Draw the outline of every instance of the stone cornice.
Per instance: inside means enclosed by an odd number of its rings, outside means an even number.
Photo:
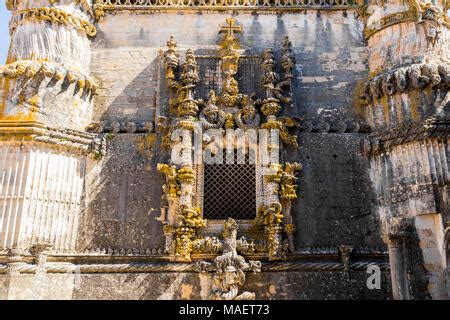
[[[121,263],[150,262],[166,262],[170,260],[170,255],[166,254],[162,248],[154,248],[152,249],[88,249],[77,252],[53,252],[49,249],[48,258],[48,262],[66,262],[82,264],[87,263],[93,263],[100,264],[108,262]],[[286,257],[287,261],[326,261],[339,259],[339,247],[309,247],[307,248],[300,248]],[[352,257],[355,257],[355,261],[359,261],[383,259],[387,252],[380,247],[354,247],[351,252]],[[212,260],[217,257],[221,253],[211,254],[201,254],[195,253],[191,255],[193,261]],[[267,254],[259,253],[245,254],[239,251],[245,258],[254,260],[257,259],[267,260]],[[21,252],[24,262],[31,262],[34,256],[23,251]],[[0,252],[0,264],[6,261],[7,252]]]
[[[223,4],[224,1],[218,0],[202,0],[198,1],[188,0],[162,0],[157,2],[150,0],[143,0],[136,4],[136,1],[130,0],[121,1],[117,0],[96,0],[94,4],[94,10],[97,18],[101,18],[107,13],[122,11],[144,12],[159,11],[183,10],[206,11],[263,11],[290,11],[319,10],[339,10],[356,9],[364,3],[360,0],[353,2],[346,0],[335,1],[321,0],[232,0],[227,4]]]
[[[92,154],[96,155],[104,153],[103,149],[104,149],[103,141],[94,134],[68,129],[53,128],[47,127],[41,123],[33,122],[22,122],[16,121],[0,120],[0,141],[5,142],[19,142],[21,143],[25,141],[43,143],[80,151],[84,154]]]
[[[448,139],[450,132],[450,118],[446,117],[447,118],[434,118],[428,119],[421,123],[410,123],[388,129],[384,131],[373,134],[370,138],[365,141],[363,149],[365,154],[374,155],[389,151],[393,147],[412,142],[428,139]]]

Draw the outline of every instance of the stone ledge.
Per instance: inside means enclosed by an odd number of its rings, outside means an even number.
[[[193,263],[133,263],[111,264],[81,264],[77,265],[69,263],[49,263],[44,266],[46,273],[153,273],[176,272],[199,272],[197,265]],[[311,262],[307,263],[287,262],[262,263],[262,272],[306,271],[346,271],[344,263],[328,262]],[[389,270],[389,264],[384,261],[367,261],[361,262],[351,263],[349,271],[364,271],[370,266],[376,265],[383,270]],[[15,271],[24,274],[34,274],[39,269],[37,265],[33,264],[20,263],[20,265],[14,266]],[[0,265],[0,274],[6,274],[8,271],[8,265]]]
[[[104,153],[104,145],[103,140],[99,139],[96,135],[84,132],[68,129],[47,127],[41,123],[35,122],[25,122],[0,120],[0,133],[2,136],[0,141],[5,142],[18,142],[22,143],[24,141],[45,143],[78,150],[85,154],[94,153]]]

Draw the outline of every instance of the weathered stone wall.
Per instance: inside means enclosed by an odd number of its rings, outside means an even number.
[[[130,273],[128,274],[50,274],[13,276],[13,279],[6,280],[6,276],[0,274],[0,283],[4,281],[15,281],[9,292],[9,299],[78,299],[109,300],[129,299],[134,300],[161,300],[208,299],[211,293],[211,275],[195,273]],[[301,300],[306,299],[386,299],[390,293],[389,275],[382,271],[380,289],[369,290],[366,285],[368,274],[364,272],[353,272],[348,276],[342,272],[267,272],[260,274],[248,274],[245,290],[255,291],[257,299]]]
[[[303,169],[299,177],[299,195],[294,204],[293,209],[295,213],[298,230],[296,234],[298,245],[303,246],[328,246],[334,244],[350,244],[356,246],[383,246],[379,234],[379,222],[371,209],[374,202],[374,195],[371,190],[371,186],[367,170],[369,162],[361,152],[361,143],[368,135],[359,133],[300,133],[299,138],[300,148],[297,154],[297,160],[303,164]]]
[[[93,73],[103,84],[95,102],[95,114],[97,119],[104,118],[144,119],[153,115],[151,109],[155,107],[155,93],[159,79],[164,76],[157,73],[158,52],[165,49],[166,42],[173,33],[181,50],[191,48],[198,51],[204,49],[216,49],[219,39],[218,28],[231,13],[173,13],[141,15],[119,13],[101,19],[98,25],[98,33],[93,42],[93,61],[91,66]],[[313,10],[300,14],[253,14],[241,13],[234,16],[244,28],[241,43],[247,54],[261,54],[263,49],[271,47],[278,50],[285,35],[292,41],[297,61],[296,98],[296,106],[300,112],[314,115],[323,108],[352,108],[354,99],[353,92],[358,80],[367,76],[366,65],[367,53],[362,37],[362,23],[355,16],[355,12],[324,12],[320,14]]]
[[[90,160],[87,169],[86,194],[85,203],[86,207],[82,214],[78,245],[79,249],[91,248],[140,249],[163,247],[164,242],[161,223],[154,220],[159,214],[162,191],[161,187],[164,182],[164,177],[156,171],[157,156],[159,147],[154,134],[120,134],[107,134],[107,149],[104,157],[100,161]]]
[[[159,63],[159,50],[165,50],[166,41],[173,33],[181,52],[192,47],[198,54],[215,53],[219,39],[218,28],[231,13],[180,13],[172,12],[141,15],[121,12],[101,18],[97,26],[98,33],[92,44],[92,74],[100,84],[94,105],[94,120],[129,122],[154,121],[155,115],[166,99],[160,91],[164,84]],[[353,11],[322,12],[308,11],[301,14],[265,14],[239,13],[234,16],[244,29],[240,42],[247,55],[260,55],[265,48],[272,47],[278,51],[284,36],[289,36],[297,59],[294,83],[295,110],[286,110],[286,114],[304,114],[314,127],[322,128],[320,120],[327,113],[345,120],[358,121],[358,90],[361,80],[367,76],[367,52],[362,36],[362,24]],[[330,125],[323,133],[307,132],[300,135],[300,149],[298,153],[288,151],[289,160],[302,162],[306,168],[300,179],[300,196],[294,208],[298,230],[298,246],[333,246],[347,243],[362,246],[379,245],[377,224],[371,214],[368,186],[367,164],[359,153],[359,143],[365,135],[356,133],[327,134]],[[153,219],[159,215],[160,186],[164,179],[156,172],[156,163],[162,162],[159,146],[152,146],[152,151],[144,155],[140,150],[145,134],[109,134],[108,151],[105,158],[93,165],[87,185],[88,207],[84,215],[86,221],[79,244],[80,248],[118,246],[143,248],[162,245],[161,224]]]

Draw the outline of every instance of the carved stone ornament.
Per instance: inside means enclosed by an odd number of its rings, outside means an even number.
[[[399,94],[411,90],[422,90],[427,87],[440,88],[447,90],[450,84],[450,64],[440,61],[429,61],[429,62],[414,64],[407,66],[395,68],[375,76],[366,83],[364,91],[361,97],[366,103],[371,103],[374,99],[379,99],[383,96],[391,96],[395,94]]]
[[[209,94],[209,98],[205,108],[201,112],[199,118],[201,122],[203,130],[213,129],[217,129],[222,128],[225,122],[226,118],[225,112],[219,109],[216,104],[217,100],[214,90],[211,90]]]
[[[239,294],[239,290],[245,283],[245,271],[261,272],[261,263],[258,261],[252,261],[246,262],[244,257],[240,256],[237,252],[237,233],[238,225],[234,219],[228,218],[224,224],[223,241],[223,253],[214,260],[213,265],[207,262],[202,261],[197,263],[198,268],[200,272],[205,272],[214,269],[216,273],[213,279],[213,292],[210,298],[216,300],[255,300],[255,293],[245,291]]]
[[[238,127],[243,130],[250,129],[254,129],[259,128],[260,122],[260,116],[256,108],[253,98],[254,97],[244,96],[243,103],[244,101],[244,107],[239,111],[235,115],[235,121]]]
[[[170,125],[165,121],[165,133],[162,143],[170,147],[172,143],[181,143],[181,164],[158,164],[158,170],[166,176],[161,214],[157,219],[163,223],[166,241],[165,250],[171,257],[173,261],[191,261],[191,253],[218,254],[227,247],[214,237],[202,234],[198,231],[206,226],[206,221],[202,217],[202,206],[197,199],[201,197],[199,183],[202,179],[194,169],[192,153],[195,129],[200,127],[205,131],[209,129],[232,129],[237,128],[244,130],[261,128],[270,130],[273,141],[269,145],[274,148],[276,134],[287,144],[297,146],[297,137],[288,131],[298,126],[297,118],[277,117],[284,106],[292,106],[292,81],[295,71],[295,58],[292,48],[292,44],[287,37],[282,41],[281,76],[277,73],[275,57],[272,49],[265,50],[262,56],[262,85],[265,95],[256,100],[254,92],[246,95],[240,93],[238,82],[235,78],[239,65],[239,60],[243,51],[236,35],[244,31],[234,18],[228,18],[225,25],[220,26],[219,32],[224,34],[219,44],[216,57],[220,60],[222,79],[220,95],[211,89],[207,98],[198,96],[197,86],[201,80],[195,52],[190,49],[186,50],[184,61],[180,61],[175,39],[171,36],[167,42],[167,50],[161,56],[165,73],[166,84],[169,92],[169,104],[166,114],[159,116],[165,119],[174,118]],[[266,230],[265,239],[257,242],[243,238],[236,242],[242,253],[267,252],[271,260],[283,259],[287,252],[293,252],[293,234],[295,230],[290,211],[290,203],[296,196],[297,187],[295,173],[299,167],[297,164],[287,164],[282,168],[279,182],[269,182],[267,193],[274,193],[273,199],[267,201],[268,206],[261,212],[267,216],[286,217],[286,227],[279,218],[265,225]],[[235,270],[223,268],[223,275],[228,274],[228,282],[232,274],[239,275],[240,269],[234,265]],[[181,129],[182,134],[177,141],[170,141],[170,136],[174,129]],[[209,142],[208,137],[204,133],[202,142]],[[289,239],[282,239],[285,230]],[[266,116],[263,124],[260,112]]]

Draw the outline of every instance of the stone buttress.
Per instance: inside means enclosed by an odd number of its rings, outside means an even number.
[[[419,1],[391,1],[383,3],[371,4],[366,7],[366,26],[364,32],[369,51],[369,79],[365,86],[363,97],[366,101],[365,116],[373,132],[364,145],[370,160],[370,174],[376,197],[376,210],[381,220],[384,240],[388,246],[391,269],[393,297],[397,299],[409,299],[429,297],[440,299],[448,298],[446,288],[445,229],[449,224],[448,200],[449,164],[448,134],[449,118],[449,96],[448,91],[450,71],[448,43],[450,21],[445,13],[447,9],[445,2],[439,1],[431,3]],[[412,261],[423,261],[418,264]]]

